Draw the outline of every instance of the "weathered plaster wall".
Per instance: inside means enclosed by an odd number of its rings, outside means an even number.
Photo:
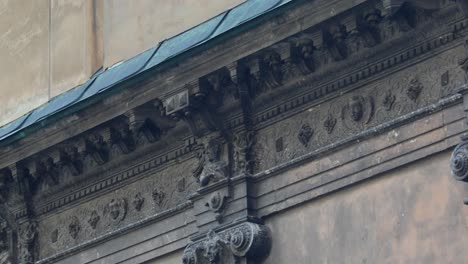
[[[0,77],[1,94],[0,99],[0,125],[6,124],[46,102],[53,97],[84,82],[101,66],[107,67],[117,62],[131,57],[156,44],[163,39],[181,32],[244,1],[242,0],[178,0],[174,1],[150,0],[135,1],[109,0],[78,1],[74,0],[0,0],[0,69],[2,73]]]
[[[104,44],[105,54],[104,65],[107,67],[121,60],[132,56],[155,45],[160,41],[182,32],[201,22],[206,20],[244,1],[245,0],[173,0],[169,1],[163,0],[142,0],[138,1],[118,0],[104,0]]]
[[[464,196],[462,188],[450,175],[449,162],[451,152],[447,151],[388,173],[373,180],[334,194],[266,219],[266,223],[272,229],[273,247],[266,263],[295,263],[299,264],[322,263],[415,263],[468,263],[468,257],[463,253],[468,235],[468,208],[462,203]]]
[[[147,262],[147,264],[180,264],[182,259],[183,252],[181,251],[173,253],[172,253],[156,259],[151,261]]]
[[[48,81],[49,66],[48,46],[49,28],[48,24],[49,18],[49,5],[47,0],[27,1],[29,0],[1,0],[0,3],[0,80],[1,93],[0,100],[0,125],[27,112],[33,107],[40,105],[48,100]]]

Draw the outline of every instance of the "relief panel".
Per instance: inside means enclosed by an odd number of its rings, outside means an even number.
[[[40,251],[40,259],[45,258],[95,238],[108,234],[147,217],[153,216],[188,201],[188,196],[196,191],[197,183],[191,172],[196,168],[197,160],[194,158],[177,162],[162,170],[150,172],[148,176],[138,181],[127,185],[121,188],[75,207],[41,219],[38,224]]]
[[[258,131],[257,139],[258,143],[253,147],[256,158],[255,174],[296,158],[315,151],[319,153],[323,148],[339,141],[351,138],[361,132],[397,118],[421,108],[437,102],[441,99],[454,94],[464,81],[464,75],[458,64],[463,47],[459,46],[420,63],[368,84],[357,91],[352,91],[332,100],[312,107],[292,117],[262,129]]]

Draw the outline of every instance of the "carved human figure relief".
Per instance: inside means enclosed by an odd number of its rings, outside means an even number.
[[[120,199],[114,198],[116,199],[113,199],[105,206],[104,211],[104,215],[108,215],[111,221],[116,223],[120,222],[125,219],[125,217],[127,213],[127,203],[125,199],[123,198],[118,198]]]
[[[345,127],[349,129],[354,128],[360,128],[364,125],[368,124],[371,120],[374,114],[374,102],[372,96],[363,97],[365,96],[354,96],[349,98],[348,102],[342,109],[342,120]]]
[[[209,184],[227,178],[228,174],[228,167],[227,163],[222,160],[221,157],[222,144],[216,139],[211,139],[208,143],[204,148],[198,155],[199,163],[198,167],[193,171],[193,176],[196,177],[201,187],[207,186]]]

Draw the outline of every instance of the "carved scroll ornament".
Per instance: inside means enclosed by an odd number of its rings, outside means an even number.
[[[460,181],[468,182],[468,142],[464,141],[456,147],[452,154],[450,162],[450,165],[453,177],[457,180]]]
[[[250,223],[244,223],[230,229],[217,233],[210,231],[205,239],[188,245],[184,252],[183,259],[183,264],[233,264],[237,263],[244,258],[248,260],[256,261],[259,263],[268,255],[271,245],[271,241],[268,228],[266,226]]]

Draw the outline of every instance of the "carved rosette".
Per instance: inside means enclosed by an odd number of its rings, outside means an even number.
[[[468,142],[463,142],[456,147],[452,154],[451,160],[450,161],[450,165],[453,177],[457,180],[460,181],[468,182]]]
[[[239,263],[239,260],[243,258],[260,263],[268,254],[271,247],[271,239],[269,234],[269,230],[266,226],[252,223],[243,223],[230,229],[217,233],[210,231],[205,239],[188,245],[184,252],[183,259],[183,264],[230,264]]]

